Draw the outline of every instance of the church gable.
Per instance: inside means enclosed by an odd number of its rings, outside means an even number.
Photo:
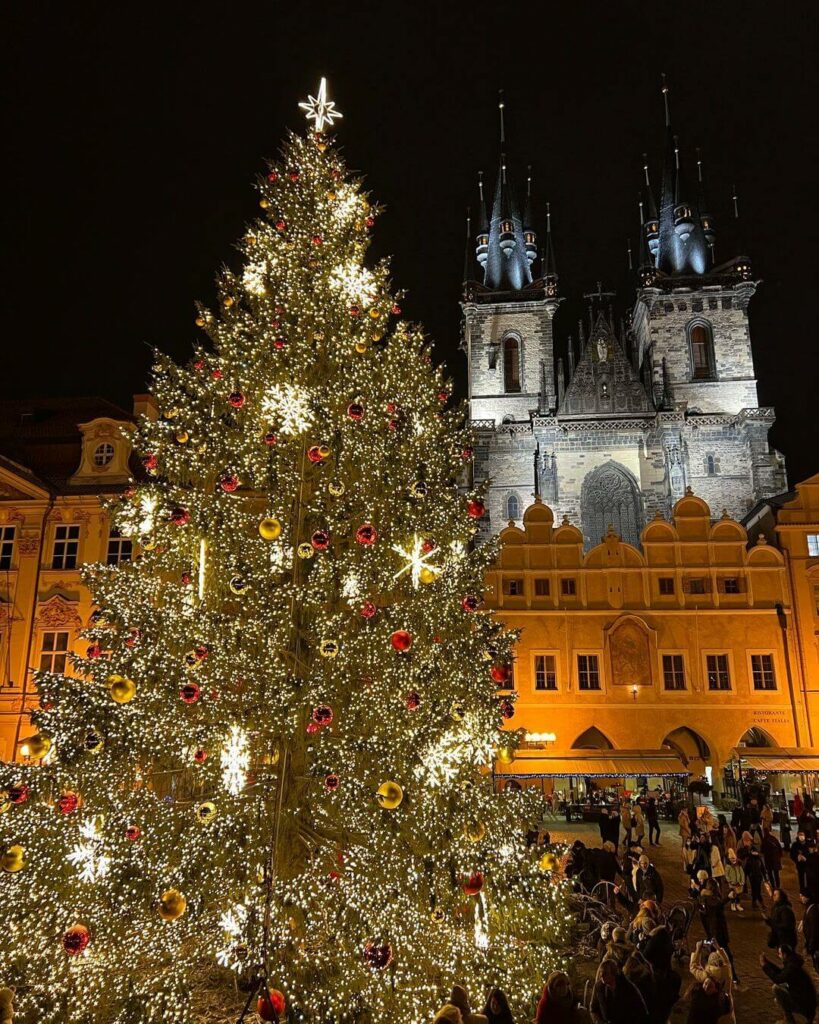
[[[653,407],[643,385],[624,352],[609,321],[600,313],[558,411],[558,415],[609,415],[619,413],[654,413]]]

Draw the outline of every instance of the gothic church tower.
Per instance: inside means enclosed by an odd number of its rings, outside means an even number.
[[[637,545],[644,524],[656,514],[665,515],[690,486],[720,515],[723,508],[739,519],[758,499],[785,489],[784,460],[767,445],[774,410],[758,407],[747,310],[756,287],[749,259],[741,255],[720,264],[715,261],[716,231],[705,198],[700,161],[694,192],[685,178],[664,85],[666,145],[658,209],[647,173],[642,215],[639,284],[629,330],[617,329],[601,285],[591,296],[589,327],[581,324],[577,346],[569,339],[567,366],[554,358],[553,323],[560,301],[549,215],[540,259],[531,209],[531,177],[527,180],[526,203],[521,214],[503,152],[503,108],[501,103],[501,155],[491,212],[487,212],[481,184],[475,271],[468,265],[463,300],[463,341],[468,361],[470,415],[476,432],[475,481],[489,479],[486,531],[494,533],[521,516],[535,494],[581,528],[587,548],[599,542],[611,524],[626,542]]]

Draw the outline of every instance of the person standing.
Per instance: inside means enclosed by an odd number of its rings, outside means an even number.
[[[751,890],[752,909],[765,906],[762,894],[762,887],[766,879],[766,874],[764,862],[759,852],[755,847],[751,846],[742,860],[746,876]]]
[[[784,945],[795,949],[797,945],[797,929],[795,915],[786,893],[778,887],[773,892],[772,908],[769,916],[764,919],[770,928],[770,932],[767,944],[769,949],[778,949]]]
[[[735,850],[729,850],[727,863],[725,867],[725,878],[728,890],[731,911],[743,911],[741,904],[741,899],[745,886],[745,873],[743,867],[739,862]]]
[[[638,845],[642,846],[645,834],[645,820],[641,804],[638,801],[634,803],[632,810],[632,821],[633,839]]]
[[[739,979],[736,972],[733,955],[730,946],[730,938],[724,908],[725,902],[718,890],[717,883],[712,879],[707,881],[699,897],[701,922],[707,938],[723,950],[729,961],[734,982],[739,985]]]
[[[591,1013],[594,1024],[649,1024],[649,1017],[645,1002],[637,987],[624,975],[622,970],[614,960],[604,959],[600,966],[593,990],[591,1002]]]
[[[679,813],[678,818],[679,833],[681,841],[681,845],[685,844],[687,840],[690,840],[692,834],[690,817],[687,808],[684,806]]]
[[[581,1004],[573,992],[569,978],[564,972],[556,971],[549,976],[542,992],[535,1016],[535,1024],[587,1024],[591,1019],[588,1012]]]
[[[770,884],[777,890],[780,886],[780,877],[782,858],[782,846],[777,838],[769,828],[763,831],[761,851]]]
[[[624,834],[623,842],[626,850],[630,844],[632,839],[632,815],[631,802],[625,798],[621,804],[620,815],[620,819]]]
[[[800,895],[804,901],[807,895],[805,877],[807,856],[809,852],[809,846],[805,832],[801,828],[796,836],[796,841],[791,844],[789,854],[796,868]]]
[[[642,854],[632,871],[633,888],[638,901],[653,900],[658,904],[662,903],[664,892],[664,886],[660,874],[656,868],[649,860],[648,855]]]
[[[768,960],[764,953],[760,954],[759,961],[760,966],[773,983],[772,993],[777,1004],[784,1011],[786,1024],[796,1024],[794,1015],[798,1013],[810,1024],[814,1021],[817,1001],[815,988],[812,980],[805,970],[803,958],[788,946],[783,946],[778,951],[782,966],[780,967]]]
[[[488,996],[484,1010],[484,1015],[490,1024],[515,1024],[514,1019],[509,1006],[508,1000],[504,992],[498,988],[493,988]]]
[[[815,969],[819,974],[819,904],[809,903],[806,908],[799,929],[803,935],[805,951],[811,958]]]
[[[648,801],[646,812],[646,818],[648,823],[649,845],[660,845],[660,837],[661,833],[659,821],[659,811],[655,797],[650,797]],[[656,834],[656,843],[653,839]]]

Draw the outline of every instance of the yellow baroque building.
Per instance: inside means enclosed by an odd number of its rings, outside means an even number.
[[[100,398],[4,401],[0,407],[0,760],[25,757],[25,741],[33,732],[27,716],[38,700],[32,672],[39,668],[70,670],[69,653],[83,651],[82,632],[95,609],[80,576],[83,562],[117,563],[132,556],[132,542],[111,532],[102,501],[121,490],[132,476],[130,435],[136,414],[152,410],[152,398],[135,396],[134,415]]]
[[[798,586],[793,579],[793,554],[778,549],[761,531],[750,545],[745,527],[725,514],[713,523],[708,505],[690,491],[674,505],[672,523],[658,516],[641,531],[641,550],[622,541],[611,528],[599,544],[585,553],[581,531],[566,520],[555,526],[552,510],[538,499],[524,512],[522,529],[512,525],[501,531],[499,559],[487,578],[487,601],[510,627],[520,631],[513,677],[517,698],[509,729],[524,729],[526,738],[510,763],[497,763],[496,774],[559,789],[566,776],[659,777],[686,772],[710,777],[717,791],[723,790],[726,766],[738,763],[776,773],[819,766],[814,736],[819,720],[811,715],[817,681],[815,660],[809,667],[802,648],[812,644],[815,656],[819,589],[809,590],[800,567]],[[790,535],[784,507],[769,510],[785,543]],[[807,486],[811,501],[819,496],[819,477]],[[796,586],[801,616],[797,623],[791,594]],[[810,569],[819,588],[819,560]]]

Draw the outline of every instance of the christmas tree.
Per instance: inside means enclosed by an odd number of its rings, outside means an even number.
[[[240,977],[249,1004],[267,1019],[327,1021],[367,1014],[374,1021],[411,1023],[427,1019],[452,982],[501,985],[519,1009],[527,1008],[556,960],[567,917],[553,859],[525,846],[536,808],[521,794],[495,794],[487,767],[515,743],[513,703],[496,692],[509,676],[513,638],[482,609],[482,577],[491,549],[469,550],[484,507],[479,494],[459,489],[471,442],[421,331],[403,320],[386,264],[364,265],[377,207],[352,177],[327,130],[337,115],[323,87],[305,106],[314,123],[304,136],[292,135],[258,184],[262,214],[241,241],[241,268],[218,277],[218,309],[197,312],[203,339],[184,367],[158,354],[153,389],[160,415],[141,424],[136,444],[145,472],[111,509],[112,523],[139,542],[139,558],[120,567],[89,566],[88,578],[98,609],[70,675],[38,674],[41,703],[28,746],[34,765],[0,765],[0,894],[5,926],[0,933],[0,984],[17,984],[20,1018],[33,1022],[184,1022],[191,1019],[190,994],[200,965],[212,960]]]

